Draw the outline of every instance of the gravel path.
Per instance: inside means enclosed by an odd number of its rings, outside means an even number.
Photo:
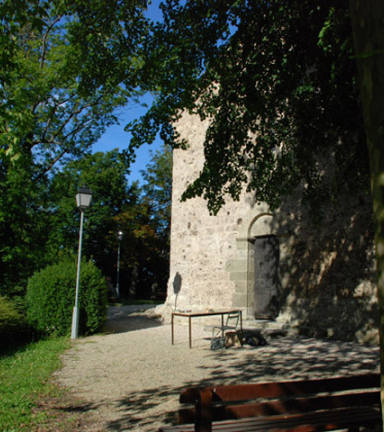
[[[174,422],[179,405],[178,397],[182,389],[188,386],[241,383],[284,379],[317,378],[328,376],[349,375],[379,370],[379,347],[362,346],[348,343],[318,341],[314,339],[282,337],[269,339],[266,346],[254,348],[249,347],[233,348],[222,351],[212,351],[209,347],[210,332],[197,324],[193,325],[193,348],[189,350],[187,325],[176,325],[176,344],[171,346],[171,325],[163,325],[154,317],[154,310],[141,307],[114,307],[109,309],[109,320],[106,334],[77,339],[63,357],[63,367],[56,375],[57,382],[75,395],[72,410],[84,411],[93,419],[83,430],[95,432],[108,431],[157,431],[160,426]],[[82,400],[81,406],[76,406],[77,397]]]

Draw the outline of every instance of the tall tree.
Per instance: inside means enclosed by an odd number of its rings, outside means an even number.
[[[142,17],[141,1],[121,2],[115,0],[106,4],[97,0],[87,2],[79,1],[63,2],[57,1],[42,3],[42,19],[35,25],[35,16],[23,16],[23,23],[18,23],[10,9],[11,2],[6,1],[1,7],[3,32],[13,41],[8,60],[4,64],[5,76],[1,88],[3,102],[0,129],[2,166],[9,169],[27,162],[34,180],[41,178],[66,156],[77,156],[87,150],[100,136],[108,125],[117,122],[116,108],[127,104],[130,98],[137,97],[137,82],[141,41],[146,32],[146,21]],[[133,30],[127,35],[130,26]]]
[[[50,1],[28,0],[6,0],[0,3],[0,35],[2,46],[0,61],[0,177],[1,188],[0,201],[0,288],[8,292],[17,281],[26,277],[40,262],[34,251],[43,246],[48,236],[43,209],[48,206],[46,192],[48,183],[57,170],[69,160],[80,157],[90,151],[91,146],[109,125],[118,122],[118,108],[136,100],[141,64],[142,43],[147,31],[147,22],[142,15],[147,3],[140,0],[121,1],[81,0]]]
[[[127,173],[129,172],[124,160],[117,150],[104,153],[100,152],[84,156],[81,160],[75,160],[68,163],[51,180],[49,189],[50,205],[47,209],[50,214],[49,238],[47,244],[47,261],[53,260],[60,250],[76,252],[78,244],[78,232],[79,212],[76,207],[75,198],[79,185],[86,185],[91,188],[93,196],[91,206],[87,209],[85,221],[83,254],[89,259],[93,259],[96,264],[103,272],[105,276],[114,277],[116,272],[116,253],[117,247],[116,234],[121,228],[116,221],[116,217],[121,213],[137,205],[140,197],[140,190],[136,184],[129,185]]]
[[[154,154],[150,151],[151,159],[145,170],[141,171],[144,181],[143,186],[143,190],[146,199],[151,206],[153,217],[156,223],[156,230],[159,236],[163,238],[167,242],[169,242],[171,215],[172,185],[172,150],[170,146],[164,144]]]
[[[185,109],[211,120],[204,144],[206,161],[199,179],[186,190],[185,198],[197,195],[206,197],[211,212],[217,212],[228,195],[236,199],[245,183],[255,194],[256,200],[265,201],[273,207],[277,206],[282,196],[290,193],[299,185],[303,185],[303,198],[316,211],[324,201],[332,202],[340,191],[352,194],[361,193],[368,189],[370,177],[374,204],[379,296],[382,367],[384,371],[384,318],[383,185],[384,167],[383,163],[384,37],[384,3],[380,1],[335,0],[299,1],[220,1],[200,0],[186,3],[176,0],[167,0],[163,6],[165,22],[157,26],[154,54],[147,65],[157,71],[148,77],[157,83],[160,91],[157,101],[143,121],[132,125],[137,145],[144,139],[151,139],[159,129],[174,145],[184,145],[171,125]],[[359,101],[355,52],[357,56],[365,126]],[[355,51],[350,20],[351,15],[354,29]],[[329,176],[323,175],[326,163]]]
[[[163,148],[155,153],[143,174],[144,180],[143,186],[139,187],[137,182],[129,184],[128,178],[129,170],[125,157],[116,150],[105,153],[100,152],[84,156],[83,159],[70,161],[51,179],[48,191],[50,204],[45,211],[47,227],[49,237],[45,247],[40,250],[41,266],[57,259],[59,253],[77,252],[78,243],[78,232],[79,212],[76,208],[75,201],[78,185],[86,184],[92,189],[93,197],[91,206],[86,212],[83,240],[83,253],[88,259],[92,259],[114,286],[116,286],[117,264],[118,232],[122,231],[120,266],[120,292],[122,297],[135,297],[144,298],[158,291],[164,292],[168,278],[169,260],[169,239],[171,191],[171,149]]]
[[[160,90],[154,105],[143,119],[131,125],[134,135],[132,147],[151,140],[157,132],[174,145],[185,145],[172,126],[185,110],[195,113],[203,120],[209,118],[210,124],[204,142],[205,164],[200,176],[184,193],[185,198],[197,195],[206,197],[211,212],[217,213],[227,196],[237,199],[244,186],[255,192],[255,200],[268,202],[273,208],[278,205],[282,196],[291,193],[298,185],[303,184],[303,200],[309,202],[316,216],[324,201],[331,200],[341,191],[369,190],[368,181],[369,168],[356,81],[356,67],[353,57],[353,42],[347,0],[338,1],[330,0],[280,2],[276,1],[219,1],[201,0],[186,3],[176,0],[168,0],[163,4],[164,22],[158,23],[151,42],[152,49],[148,61],[148,81],[156,83]],[[329,177],[322,174],[325,159],[328,167],[332,166],[333,176]]]
[[[373,197],[373,209],[375,225],[375,238],[376,250],[378,291],[380,315],[381,374],[382,390],[381,388],[382,407],[384,400],[384,111],[383,107],[384,91],[384,3],[379,1],[371,1],[363,3],[355,0],[350,0],[350,8],[353,27],[357,61],[359,68],[359,79],[363,110],[367,144],[369,151],[372,193]],[[384,429],[384,415],[382,425]]]
[[[140,197],[137,201],[135,206],[126,207],[116,218],[117,223],[124,233],[123,244],[125,257],[121,260],[126,277],[126,286],[125,295],[132,297],[144,298],[155,295],[159,292],[165,293],[169,275],[170,219],[172,184],[172,151],[170,147],[164,145],[152,155],[145,170],[141,171],[143,178],[143,183],[140,193]]]
[[[171,214],[172,190],[172,149],[169,145],[164,145],[154,153],[151,152],[151,158],[150,162],[142,172],[143,180],[144,180],[142,201],[147,207],[150,213],[150,224],[153,228],[154,232],[154,237],[152,242],[151,267],[151,272],[153,276],[152,289],[152,295],[156,290],[165,293],[169,276],[170,240]]]

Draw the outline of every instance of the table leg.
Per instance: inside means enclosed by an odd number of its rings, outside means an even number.
[[[171,322],[171,329],[172,341],[172,345],[174,345],[174,316],[172,313]]]
[[[191,322],[191,318],[189,315],[189,347],[192,348],[192,337]]]

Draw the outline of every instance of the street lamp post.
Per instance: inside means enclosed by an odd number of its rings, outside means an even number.
[[[76,197],[77,206],[80,210],[80,226],[79,237],[78,260],[77,269],[76,290],[75,305],[73,309],[72,324],[71,335],[71,339],[76,339],[78,336],[79,310],[78,305],[79,289],[80,275],[81,259],[82,241],[83,227],[84,213],[85,209],[89,207],[92,198],[92,194],[91,190],[87,187],[81,187]]]
[[[120,247],[121,241],[123,237],[123,233],[124,232],[120,231],[117,233],[118,245],[117,264],[117,277],[116,290],[117,298],[119,298],[120,297],[119,282],[120,262]]]

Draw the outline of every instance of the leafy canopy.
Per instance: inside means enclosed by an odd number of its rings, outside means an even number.
[[[158,91],[155,103],[142,119],[130,125],[134,135],[132,149],[146,141],[151,141],[159,131],[165,140],[175,146],[185,146],[189,143],[181,138],[173,126],[185,110],[210,121],[204,143],[205,163],[198,179],[187,188],[184,199],[198,195],[207,199],[210,211],[216,214],[228,196],[237,200],[245,184],[255,195],[255,200],[268,202],[272,208],[278,206],[282,196],[293,192],[298,186],[302,185],[302,198],[314,211],[318,211],[324,201],[334,200],[341,189],[350,193],[368,186],[368,162],[356,82],[356,70],[347,1],[321,0],[265,1],[229,0],[223,1],[199,0],[192,2],[168,0],[163,4],[164,22],[158,23],[149,43],[152,48],[148,58],[146,76],[148,84],[155,85]]]
[[[118,122],[119,107],[135,102],[139,94],[138,81],[142,64],[143,42],[149,26],[143,15],[146,3],[140,0],[119,1],[83,0],[5,0],[0,3],[0,38],[2,48],[0,52],[0,181],[2,188],[0,196],[0,289],[5,293],[22,280],[25,285],[25,277],[44,264],[35,251],[43,253],[50,234],[49,229],[52,223],[50,208],[52,201],[49,184],[57,172],[70,161],[82,158],[91,148],[108,126]]]
[[[42,177],[67,156],[79,156],[95,142],[109,125],[117,122],[116,108],[123,106],[138,95],[137,80],[142,48],[142,39],[146,32],[147,24],[143,17],[142,2],[137,1],[121,2],[114,0],[106,4],[98,0],[86,1],[75,1],[29,2],[16,2],[19,7],[28,6],[27,13],[17,9],[15,14],[8,0],[1,6],[2,30],[9,49],[2,51],[1,74],[3,78],[0,89],[3,102],[1,106],[0,135],[1,163],[3,174],[16,165],[26,164],[31,171],[31,177],[37,179]],[[30,16],[36,9],[40,12],[40,19]]]

